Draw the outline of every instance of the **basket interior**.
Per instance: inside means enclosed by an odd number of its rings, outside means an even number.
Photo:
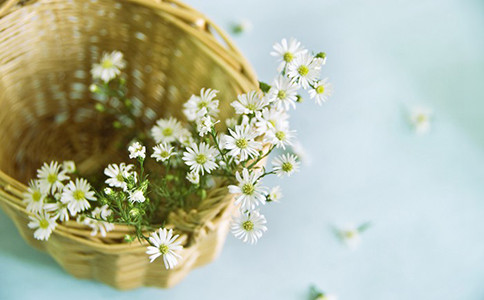
[[[150,128],[158,118],[173,115],[181,118],[181,107],[191,94],[198,94],[202,87],[214,88],[220,91],[221,113],[222,119],[231,113],[229,104],[241,90],[217,57],[195,36],[189,33],[173,21],[174,17],[165,12],[134,3],[103,0],[73,0],[69,1],[38,1],[24,6],[0,19],[0,170],[23,183],[35,176],[35,171],[43,162],[53,160],[75,160],[84,173],[97,172],[109,163],[127,159],[126,146],[120,147],[121,133],[113,129],[111,121],[94,110],[94,102],[88,86],[92,83],[90,72],[91,65],[99,60],[103,52],[118,50],[124,53],[127,66],[125,73],[127,78],[129,94],[145,127]]]

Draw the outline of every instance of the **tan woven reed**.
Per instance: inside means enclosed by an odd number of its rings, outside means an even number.
[[[0,205],[15,223],[21,234],[30,245],[48,252],[68,272],[79,278],[93,278],[120,289],[129,289],[144,286],[171,287],[182,279],[190,270],[213,260],[221,250],[228,230],[228,223],[233,207],[226,188],[214,188],[198,207],[188,212],[180,210],[169,214],[168,222],[184,239],[183,261],[174,269],[166,271],[160,259],[150,264],[146,253],[146,245],[137,242],[123,243],[122,238],[132,230],[125,226],[118,226],[104,238],[90,235],[91,229],[72,221],[59,225],[47,242],[36,241],[28,226],[28,214],[22,201],[22,193],[26,191],[25,181],[35,176],[35,171],[45,161],[75,159],[82,174],[99,172],[110,162],[122,160],[127,154],[117,146],[123,135],[111,129],[111,123],[92,109],[93,104],[88,87],[91,82],[90,67],[106,51],[119,50],[125,54],[128,89],[143,126],[150,127],[157,118],[172,115],[181,117],[181,104],[203,87],[218,88],[222,117],[228,116],[228,104],[237,94],[256,88],[257,82],[251,67],[222,31],[203,15],[179,1],[143,0],[40,0],[34,1],[0,0]]]

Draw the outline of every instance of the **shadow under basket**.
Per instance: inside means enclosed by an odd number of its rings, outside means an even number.
[[[233,200],[226,187],[219,186],[212,189],[196,208],[186,211],[180,209],[169,214],[166,226],[180,234],[185,246],[181,253],[182,259],[174,269],[166,270],[161,258],[150,264],[145,243],[136,242],[124,243],[123,237],[133,231],[130,227],[117,225],[106,237],[91,236],[91,229],[74,221],[60,223],[47,242],[34,239],[32,230],[27,227],[29,216],[22,201],[28,179],[35,177],[37,169],[46,161],[75,160],[81,174],[101,173],[107,164],[123,160],[127,154],[125,147],[118,147],[123,135],[94,110],[94,101],[89,91],[91,65],[99,61],[103,52],[122,51],[127,63],[125,72],[129,97],[142,124],[140,130],[150,128],[158,118],[172,116],[182,118],[182,104],[193,94],[198,94],[201,88],[213,88],[219,90],[221,120],[231,116],[230,102],[239,94],[257,88],[258,84],[251,67],[222,31],[199,12],[178,1],[144,0],[40,0],[34,1],[0,0],[0,152],[0,205],[14,222],[23,238],[33,247],[47,252],[68,272],[76,277],[95,279],[119,289],[129,289],[145,286],[170,287],[176,284],[194,268],[210,262],[221,252],[229,227],[229,222],[234,209]]]

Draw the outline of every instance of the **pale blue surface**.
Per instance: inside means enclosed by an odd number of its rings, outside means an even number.
[[[119,292],[96,282],[77,280],[67,275],[49,256],[29,248],[17,233],[12,222],[0,212],[0,299],[306,299],[307,287],[312,283],[338,295],[340,300],[386,300],[399,299],[484,300],[484,3],[479,0],[391,1],[387,0],[239,1],[194,1],[188,1],[222,26],[237,18],[249,18],[255,27],[253,31],[235,40],[254,66],[262,80],[271,80],[276,64],[268,54],[273,42],[283,37],[297,36],[308,48],[325,50],[329,57],[324,73],[334,83],[335,93],[330,102],[319,108],[308,100],[293,113],[293,124],[312,158],[312,164],[284,183],[284,200],[279,204],[263,208],[269,223],[269,230],[257,246],[247,246],[230,236],[220,258],[212,264],[194,271],[179,285],[168,291],[146,288],[128,292]],[[340,245],[330,231],[330,225],[371,220],[374,226],[364,234],[362,246],[354,253]],[[435,117],[431,133],[424,137],[414,136],[403,119],[405,106],[422,103],[433,108]]]

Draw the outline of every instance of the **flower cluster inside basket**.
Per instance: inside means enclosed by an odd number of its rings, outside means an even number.
[[[239,95],[231,104],[237,117],[219,121],[219,102],[216,91],[208,87],[201,90],[199,95],[192,95],[184,105],[184,121],[172,117],[159,119],[149,132],[140,132],[133,102],[127,97],[126,80],[122,70],[127,66],[120,52],[105,53],[98,64],[94,64],[91,71],[93,82],[90,88],[96,103],[93,108],[100,114],[105,114],[112,119],[113,130],[125,131],[128,158],[126,163],[113,163],[105,167],[104,173],[85,179],[76,170],[75,162],[71,161],[45,163],[37,172],[37,178],[30,181],[28,191],[23,197],[32,221],[28,224],[37,240],[48,240],[58,224],[72,220],[92,228],[92,235],[104,236],[118,224],[125,224],[133,228],[132,232],[119,239],[118,243],[130,243],[137,240],[147,244],[147,253],[151,261],[161,257],[167,270],[175,267],[180,259],[180,251],[188,241],[179,238],[178,228],[166,220],[171,211],[182,209],[188,211],[209,196],[211,189],[225,187],[231,193],[240,212],[232,218],[231,231],[237,238],[254,245],[266,230],[266,218],[259,211],[260,206],[268,202],[277,202],[281,197],[280,187],[268,188],[263,185],[263,178],[269,175],[288,176],[299,169],[300,157],[294,131],[290,130],[288,112],[303,100],[300,91],[304,90],[320,105],[331,93],[331,86],[326,79],[320,81],[320,71],[326,60],[324,52],[312,54],[293,39],[276,43],[271,54],[279,59],[278,73],[271,85],[260,82],[260,90]],[[265,160],[273,151],[278,151],[269,166],[265,167]]]

